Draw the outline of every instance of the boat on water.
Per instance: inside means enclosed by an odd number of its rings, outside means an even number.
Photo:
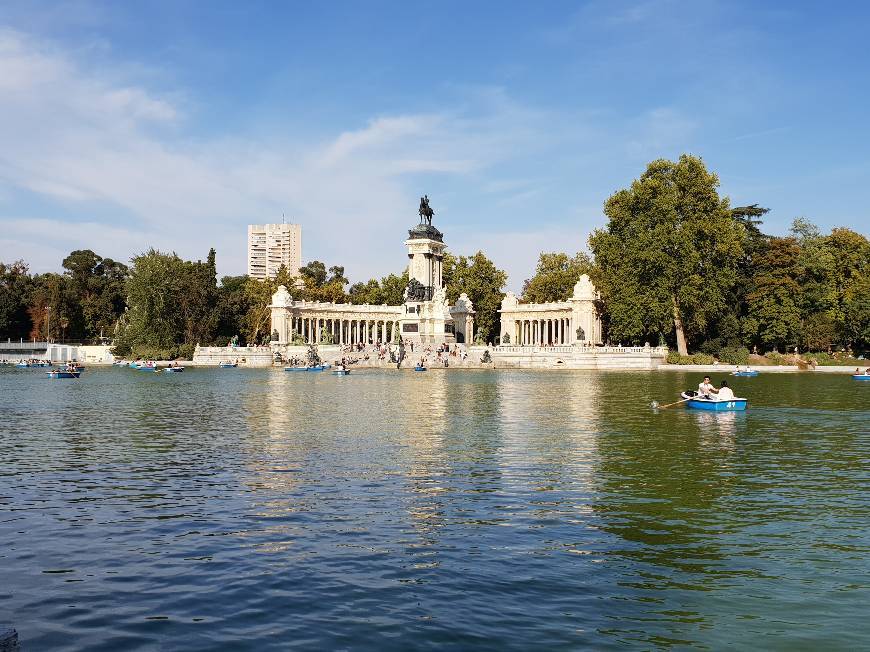
[[[427,368],[424,366],[417,365],[414,369],[415,372],[422,372],[427,371]]]
[[[235,368],[239,365],[238,364],[234,362],[220,362],[218,365],[219,368]]]
[[[865,373],[863,374],[853,374],[852,377],[855,380],[859,380],[870,381],[870,374]]]
[[[741,377],[754,377],[759,375],[759,372],[755,370],[743,370],[739,371],[735,371],[730,375]]]
[[[29,368],[32,364],[24,362],[20,362],[15,364],[16,368]]]
[[[177,366],[175,367],[167,367],[163,369],[164,372],[169,373],[179,373],[184,371],[184,367]]]
[[[55,379],[79,378],[81,372],[73,370],[56,369],[46,372],[48,378]]]
[[[140,371],[151,372],[156,372],[161,370],[154,364],[147,364],[139,366],[135,368]]]
[[[322,365],[298,366],[292,366],[284,367],[284,371],[289,372],[320,372],[325,370],[329,366],[321,364]]]
[[[350,374],[350,370],[346,368],[343,366],[339,366],[332,370],[333,375],[345,376]]]
[[[695,409],[713,411],[743,411],[747,409],[748,399],[735,397],[729,400],[722,400],[699,397],[695,391],[689,392],[682,392],[681,397],[685,400],[688,408]]]

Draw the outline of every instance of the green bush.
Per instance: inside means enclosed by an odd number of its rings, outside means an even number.
[[[854,365],[860,367],[862,364],[866,366],[868,360],[860,360],[844,354],[840,354],[839,357],[825,352],[809,353],[802,356],[809,362],[811,362],[818,366],[850,366]]]
[[[709,365],[714,363],[714,359],[713,356],[705,353],[697,353],[691,356],[692,364],[703,365]]]
[[[672,350],[668,352],[667,359],[668,364],[680,365],[699,364],[709,364],[704,362],[700,363],[695,361],[695,356],[685,356],[681,355],[676,351]],[[710,363],[712,363],[712,357],[710,357]],[[702,356],[704,354],[696,354]]]
[[[718,357],[721,363],[734,365],[745,365],[748,363],[750,352],[746,347],[726,347],[719,350]]]
[[[786,357],[785,355],[778,353],[769,352],[764,355],[765,359],[769,361],[773,365],[789,365],[790,361]]]

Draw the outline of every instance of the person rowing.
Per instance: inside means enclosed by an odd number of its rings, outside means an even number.
[[[712,383],[709,376],[705,376],[703,380],[698,387],[698,393],[700,397],[707,398],[714,398],[714,396],[718,391]]]

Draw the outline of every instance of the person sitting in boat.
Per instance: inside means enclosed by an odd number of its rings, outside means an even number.
[[[728,385],[727,381],[723,380],[721,383],[720,389],[718,390],[717,399],[721,401],[729,401],[735,399],[734,393]]]
[[[712,384],[709,376],[705,376],[702,383],[699,384],[698,389],[698,393],[701,397],[706,398],[712,398],[715,393],[716,395],[717,390],[713,384]]]

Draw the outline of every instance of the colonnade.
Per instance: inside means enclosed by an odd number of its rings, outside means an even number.
[[[370,319],[339,319],[321,316],[294,316],[291,320],[291,331],[300,334],[303,338],[306,344],[321,343],[325,341],[324,335],[328,333],[332,336],[332,342],[336,344],[369,344],[391,342],[397,333],[398,321],[394,320]]]
[[[573,320],[569,317],[563,318],[547,318],[514,320],[514,333],[512,343],[520,345],[529,345],[538,346],[571,344],[574,340],[573,331]]]

